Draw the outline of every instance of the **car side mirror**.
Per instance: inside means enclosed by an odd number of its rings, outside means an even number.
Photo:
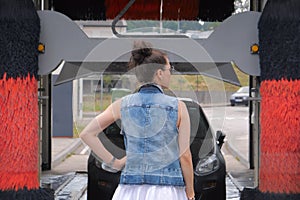
[[[221,130],[218,130],[216,133],[217,143],[220,149],[221,149],[222,146],[224,142],[224,140],[226,136]]]

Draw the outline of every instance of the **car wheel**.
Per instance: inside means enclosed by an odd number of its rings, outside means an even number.
[[[235,106],[235,104],[233,103],[229,104],[232,106]]]

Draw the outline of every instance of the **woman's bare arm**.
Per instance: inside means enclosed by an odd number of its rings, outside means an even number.
[[[113,103],[103,112],[94,118],[84,129],[80,134],[80,138],[92,149],[94,153],[102,159],[104,163],[109,163],[113,160],[114,156],[107,150],[97,136],[99,132],[100,133],[111,124],[118,119],[120,119],[120,115],[121,100],[118,100]],[[117,158],[112,166],[117,169],[122,169],[125,163],[126,159],[125,157],[119,160]]]
[[[190,120],[188,112],[186,106],[183,102],[179,101],[179,138],[180,160],[183,176],[186,186],[186,193],[188,198],[191,198],[195,196],[194,189],[194,177],[192,159],[190,148]]]

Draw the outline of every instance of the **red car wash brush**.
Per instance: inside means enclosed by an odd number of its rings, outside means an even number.
[[[260,144],[259,177],[259,188],[253,191],[249,190],[243,191],[241,199],[266,200],[264,199],[281,200],[286,199],[293,200],[300,199],[300,0],[268,0],[261,17],[258,25],[259,31],[259,43],[260,47],[259,51],[261,72],[261,85],[260,89],[261,97],[261,123]]]
[[[0,200],[31,200],[54,199],[53,191],[40,188],[38,159],[39,155],[38,148],[39,141],[38,128],[38,98],[37,94],[38,48],[40,29],[40,22],[32,0],[0,0],[0,110],[0,190]]]

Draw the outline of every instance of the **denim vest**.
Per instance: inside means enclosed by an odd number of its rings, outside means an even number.
[[[159,86],[153,85],[149,85],[145,86],[142,86],[138,93],[133,94],[123,97],[121,107],[122,134],[124,135],[124,140],[126,149],[127,161],[120,178],[120,184],[142,184],[161,185],[184,186],[183,178],[179,160],[178,131],[176,124],[178,117],[178,102],[177,98],[165,95]]]

